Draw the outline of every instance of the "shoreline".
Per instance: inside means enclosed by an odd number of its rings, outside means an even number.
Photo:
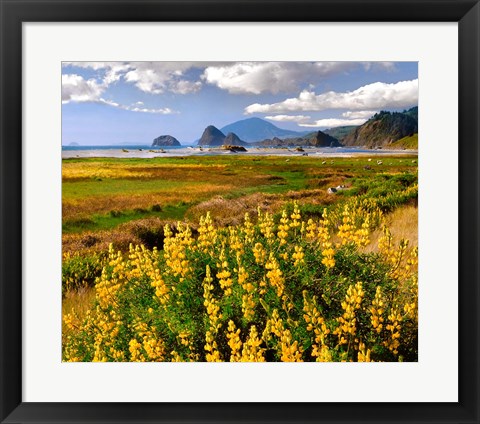
[[[303,151],[287,148],[251,148],[244,152],[234,152],[219,148],[208,148],[190,147],[171,149],[154,148],[141,150],[137,148],[130,149],[127,147],[115,149],[88,149],[62,150],[62,159],[89,158],[144,158],[149,159],[163,157],[196,156],[220,156],[227,155],[250,156],[271,156],[316,157],[320,158],[343,157],[392,156],[403,156],[414,155],[418,156],[418,150],[359,149],[349,148],[325,148],[303,147]]]

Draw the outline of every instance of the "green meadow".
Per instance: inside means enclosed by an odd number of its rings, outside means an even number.
[[[111,230],[122,224],[140,219],[153,218],[164,220],[182,220],[197,217],[196,212],[209,204],[213,208],[225,208],[227,201],[233,201],[249,210],[249,198],[268,200],[271,212],[293,197],[303,198],[305,205],[310,204],[322,206],[337,202],[345,197],[377,190],[394,190],[406,182],[400,179],[415,180],[417,169],[416,156],[329,158],[302,156],[224,156],[183,157],[144,159],[98,158],[63,160],[62,183],[63,234],[81,233],[87,231]],[[349,189],[334,195],[327,195],[327,188],[344,184]],[[214,217],[216,211],[210,210]],[[224,198],[225,202],[217,201]]]

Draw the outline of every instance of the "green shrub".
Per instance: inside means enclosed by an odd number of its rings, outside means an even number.
[[[333,213],[320,221],[302,220],[300,210],[296,204],[283,212],[279,222],[275,223],[268,215],[260,214],[255,225],[247,215],[243,224],[235,227],[215,228],[209,216],[201,220],[196,237],[188,227],[179,225],[174,232],[166,226],[162,250],[131,247],[129,255],[117,254],[111,246],[101,275],[96,284],[96,304],[84,322],[71,326],[80,329],[64,344],[64,359],[71,361],[339,361],[417,361],[417,328],[416,251],[407,252],[405,242],[395,246],[387,230],[381,240],[378,253],[365,253],[362,248],[368,242],[369,224],[377,219],[376,202],[356,199],[344,206],[339,223]],[[72,324],[74,317],[69,314],[64,318],[66,324]]]
[[[62,264],[62,293],[71,290],[76,290],[82,287],[87,286],[94,287],[96,278],[100,276],[105,262],[106,253],[97,254],[93,253],[86,256],[82,256],[78,254],[69,254],[64,254]]]

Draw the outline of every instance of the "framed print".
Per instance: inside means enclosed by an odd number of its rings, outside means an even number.
[[[0,0],[2,21],[1,98],[2,223],[1,266],[1,422],[407,422],[478,422],[478,278],[479,6],[477,1],[387,2],[169,2],[19,2]]]

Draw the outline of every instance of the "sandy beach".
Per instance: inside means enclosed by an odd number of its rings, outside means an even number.
[[[294,148],[250,148],[245,152],[235,152],[218,148],[185,147],[172,149],[146,148],[94,148],[90,147],[83,149],[80,147],[71,150],[69,149],[62,149],[62,159],[77,158],[101,157],[124,158],[146,158],[165,157],[188,156],[232,155],[267,156],[297,156],[340,157],[383,156],[387,156],[418,155],[418,150],[395,150],[381,149],[375,150],[371,149],[347,148],[324,148],[304,147],[303,151],[299,151]]]

